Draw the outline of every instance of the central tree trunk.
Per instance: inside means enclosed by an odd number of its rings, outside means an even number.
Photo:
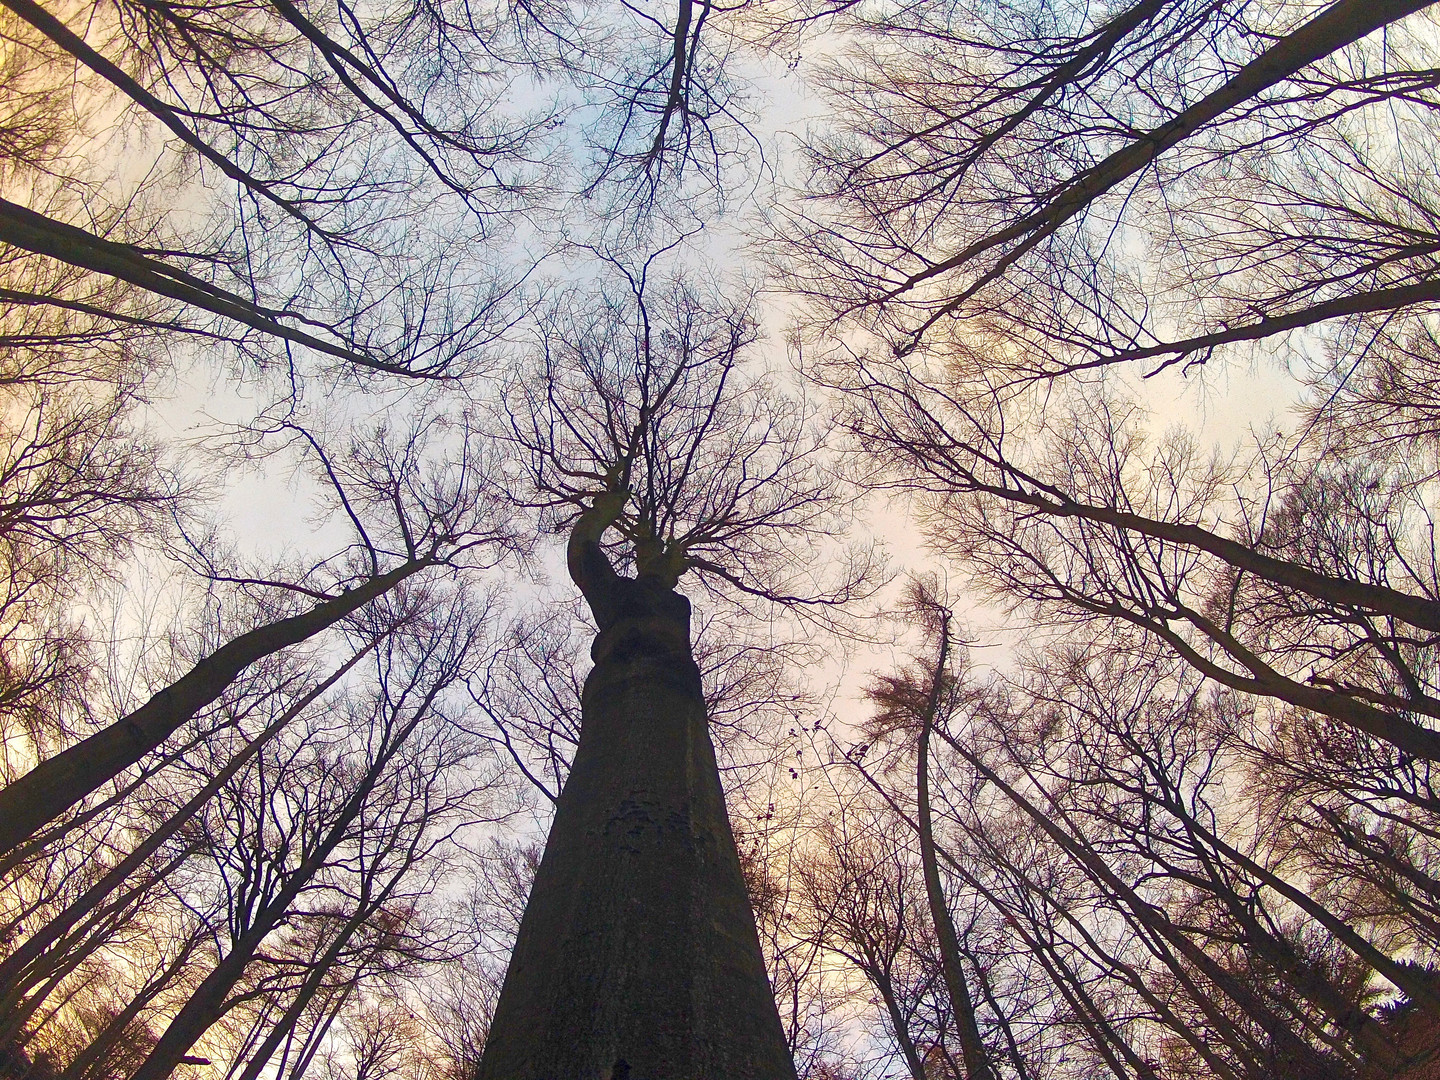
[[[698,669],[690,652],[689,602],[656,577],[619,578],[591,543],[582,587],[600,626],[582,699],[582,735],[524,915],[476,1080],[793,1080],[795,1073],[768,982],[710,741]]]

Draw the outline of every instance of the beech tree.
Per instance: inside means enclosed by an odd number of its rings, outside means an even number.
[[[1308,853],[1333,847],[1330,837],[1282,796],[1272,798],[1266,777],[1275,764],[1255,755],[1253,718],[1228,690],[1211,695],[1185,667],[1136,639],[1115,638],[1097,647],[1070,646],[1034,654],[1020,671],[1004,680],[970,672],[952,644],[945,668],[932,657],[880,682],[871,740],[832,765],[864,781],[854,797],[895,815],[917,856],[922,847],[918,793],[894,783],[915,762],[926,731],[940,744],[932,797],[937,816],[932,849],[947,908],[972,910],[959,952],[987,1067],[1021,1076],[1103,1068],[1118,1077],[1167,1075],[1201,1067],[1217,1075],[1423,1075],[1434,1049],[1423,1049],[1396,1018],[1432,1011],[1433,977],[1406,955],[1418,926],[1380,914],[1366,899],[1365,874],[1312,871]],[[1406,1011],[1375,1008],[1374,972],[1405,987]],[[904,910],[897,896],[860,923],[866,936]],[[1253,788],[1240,796],[1227,788],[1238,771],[1252,778]],[[1283,830],[1256,828],[1278,811],[1291,823]],[[1305,771],[1305,754],[1295,754],[1285,765],[1294,775]],[[879,895],[871,883],[850,896]]]
[[[250,1063],[258,1073],[316,995],[320,982],[362,929],[383,934],[387,919],[402,919],[417,896],[415,866],[437,848],[465,815],[482,813],[477,786],[458,781],[462,760],[473,757],[476,748],[444,723],[442,694],[464,675],[472,650],[482,646],[486,609],[471,596],[463,614],[453,602],[431,608],[439,623],[422,622],[404,636],[392,636],[376,657],[376,693],[338,733],[320,726],[312,752],[270,758],[270,769],[311,771],[309,784],[267,781],[263,767],[250,775],[265,797],[239,787],[211,804],[201,828],[218,832],[208,844],[215,860],[214,875],[226,911],[225,938],[213,964],[162,1033],[135,1077],[167,1076],[206,1030],[254,991],[235,989],[260,977],[255,967],[278,969],[290,1001],[276,1028],[279,1034],[256,1047]],[[256,952],[278,930],[289,929],[285,937],[303,936],[309,922],[330,962],[303,965],[287,979],[284,944],[271,945],[263,959]]]
[[[864,587],[860,565],[825,592],[796,585],[810,575],[795,566],[795,546],[821,539],[842,507],[838,486],[819,469],[819,443],[802,402],[785,398],[742,363],[754,329],[746,306],[675,283],[654,285],[654,255],[633,270],[612,259],[617,284],[594,300],[575,294],[561,299],[530,376],[516,384],[507,406],[512,438],[523,456],[537,506],[568,532],[567,567],[595,620],[594,667],[586,679],[580,740],[519,931],[478,1074],[484,1078],[585,1073],[791,1075],[793,1067],[766,976],[708,732],[700,675],[691,654],[690,601],[674,590],[687,572],[711,581],[710,589],[787,604],[834,604]]]
[[[20,276],[5,293],[15,303],[63,314],[93,336],[151,330],[231,344],[255,360],[307,366],[305,358],[422,379],[462,374],[511,316],[502,310],[514,277],[476,272],[433,225],[440,209],[469,236],[488,237],[519,204],[520,156],[540,118],[502,111],[497,98],[513,71],[488,50],[502,51],[503,24],[472,23],[464,34],[437,10],[358,22],[342,13],[319,14],[285,2],[203,9],[182,5],[116,5],[83,24],[28,0],[5,5],[18,68],[10,88],[17,128],[7,166],[13,197],[0,202],[0,235]],[[104,157],[105,134],[74,108],[81,100],[120,110],[135,124],[132,146],[155,161],[137,192],[87,167],[86,158]],[[176,189],[191,191],[201,211],[198,225],[164,209]],[[407,209],[407,199],[428,194],[439,202],[426,221]],[[37,287],[57,264],[73,271],[59,288]],[[235,195],[229,207],[203,192],[217,183]],[[57,72],[67,72],[84,94],[70,94]]]
[[[317,468],[330,482],[339,508],[349,519],[356,533],[356,548],[322,570],[350,587],[327,589],[316,583],[237,579],[239,584],[264,587],[319,602],[300,613],[269,621],[222,644],[173,683],[157,691],[145,705],[37,765],[0,792],[6,823],[0,834],[0,853],[8,853],[40,828],[156,749],[202,708],[217,699],[244,668],[259,659],[319,634],[416,574],[426,569],[491,564],[510,544],[508,530],[495,521],[496,505],[486,494],[487,480],[469,448],[447,476],[427,476],[419,451],[426,434],[422,425],[397,447],[385,446],[383,431],[370,446],[355,441],[348,462],[333,462],[307,432],[281,430],[299,437],[318,458]]]
[[[64,615],[65,606],[108,575],[136,546],[162,534],[164,521],[184,504],[175,479],[139,463],[160,453],[152,441],[125,429],[133,404],[134,386],[98,393],[64,378],[53,387],[29,373],[11,370],[12,381],[5,393],[4,456],[0,463],[0,561],[4,570],[4,592],[0,596],[0,703],[6,746],[4,768],[10,777],[27,767],[30,754],[43,753],[72,736],[81,704],[90,647],[82,626]]]
[[[275,706],[281,712],[217,775],[211,755],[197,755],[192,767],[200,791],[191,800],[177,830],[161,820],[162,841],[145,873],[130,873],[120,918],[88,925],[86,943],[60,942],[47,955],[83,964],[69,979],[71,994],[93,977],[95,944],[123,960],[133,949],[125,930],[148,905],[139,923],[164,925],[183,948],[148,984],[133,987],[110,1025],[68,1062],[64,1076],[92,1075],[113,1048],[150,1031],[149,1044],[131,1069],[168,1074],[181,1059],[224,1055],[258,1073],[284,1045],[280,1066],[300,1075],[319,1050],[337,1014],[347,1015],[362,987],[431,965],[447,953],[446,933],[425,909],[452,868],[457,833],[508,814],[511,805],[492,751],[447,719],[456,688],[487,645],[492,607],[471,589],[451,589],[449,596],[410,597],[414,610],[400,628],[383,633],[344,667],[367,674],[324,700],[313,690]],[[21,1017],[22,1037],[8,1045],[46,1045],[54,1025],[28,1029]],[[19,1011],[30,1015],[59,985],[53,980],[24,1001]]]
[[[849,399],[845,421],[882,484],[910,499],[927,541],[1025,636],[1030,657],[1008,683],[968,678],[963,734],[944,735],[949,832],[938,826],[939,861],[954,889],[1002,914],[1019,938],[1008,954],[1047,979],[1052,1006],[1098,1065],[1121,1077],[1197,1069],[1239,1075],[1424,1075],[1429,1059],[1416,1034],[1433,1021],[1426,916],[1411,906],[1428,873],[1428,764],[1434,760],[1433,337],[1434,87],[1419,52],[1433,22],[1422,6],[1277,8],[1162,3],[1103,9],[932,5],[848,8],[839,16],[857,42],[824,76],[836,114],[810,142],[813,180],[780,237],[792,282],[816,301],[812,326],[844,327],[843,347],[811,337],[812,372]],[[1237,451],[1212,451],[1193,430],[1157,431],[1144,405],[1205,365],[1274,356],[1300,379]],[[976,961],[963,967],[993,1063],[1022,1072],[1059,1061],[1002,1034],[1030,1013],[980,989],[995,973]],[[891,737],[918,757],[928,681],[922,667],[896,684],[913,720]],[[911,814],[890,773],[862,759],[872,794]],[[1143,1015],[1167,1040],[1149,1043],[1130,1019]],[[1387,861],[1384,873],[1365,869],[1362,848]],[[1361,840],[1385,821],[1385,843]]]
[[[1127,362],[1154,369],[1232,355],[1251,342],[1282,343],[1306,327],[1328,335],[1357,317],[1383,319],[1436,302],[1433,245],[1426,223],[1434,197],[1430,166],[1410,154],[1433,133],[1435,83],[1422,57],[1429,20],[1424,3],[1271,6],[1147,1],[1099,8],[920,4],[897,10],[855,4],[844,11],[856,45],[821,74],[837,116],[808,146],[814,176],[785,233],[795,284],[833,313],[858,315],[903,353],[925,342],[953,350],[974,374],[1023,381]]]

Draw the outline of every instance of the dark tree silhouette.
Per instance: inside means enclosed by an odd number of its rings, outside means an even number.
[[[261,755],[260,765],[211,804],[203,823],[225,899],[226,917],[208,930],[224,943],[133,1076],[136,1080],[168,1077],[205,1031],[253,993],[241,980],[253,980],[256,965],[287,968],[277,931],[302,932],[308,915],[321,957],[290,980],[288,1007],[278,1020],[281,1036],[294,1024],[356,938],[363,955],[366,930],[382,951],[402,940],[406,906],[400,903],[416,863],[445,843],[457,820],[481,812],[477,786],[456,780],[464,765],[489,752],[446,722],[445,692],[464,678],[484,644],[490,612],[480,599],[459,589],[374,652],[373,693],[352,705],[339,746],[323,726],[299,753]],[[278,1039],[255,1048],[262,1068],[277,1049]]]
[[[917,4],[893,12],[846,4],[838,18],[854,35],[852,49],[820,72],[836,115],[808,145],[813,179],[777,239],[800,261],[781,268],[828,313],[860,317],[903,354],[927,343],[954,351],[979,377],[1025,381],[1127,361],[1153,369],[1233,355],[1250,344],[1304,341],[1303,329],[1328,335],[1353,319],[1432,309],[1437,298],[1432,175],[1398,165],[1388,148],[1432,139],[1436,80],[1423,56],[1431,22],[1423,0],[1386,4],[1270,5],[1263,11],[1217,0],[1141,0],[1053,11],[1043,5]]]
[[[511,317],[511,289],[526,275],[477,270],[467,262],[475,247],[503,232],[507,215],[526,206],[524,153],[544,118],[502,107],[503,88],[520,69],[512,32],[473,22],[467,35],[441,11],[416,9],[391,20],[276,1],[207,8],[169,3],[115,4],[101,17],[77,24],[31,0],[5,4],[10,35],[29,64],[16,71],[14,129],[0,232],[15,279],[4,282],[7,301],[62,313],[102,334],[148,328],[175,338],[229,343],[253,360],[307,370],[316,361],[426,380],[472,373],[479,355]],[[104,158],[105,133],[85,129],[109,108],[134,125],[128,153],[155,159],[135,191],[95,173],[93,158]],[[84,272],[57,288],[26,286],[57,265]],[[172,213],[175,189],[196,181],[193,216]],[[440,214],[463,245],[428,234]],[[418,218],[408,200],[428,191],[428,217]],[[45,71],[69,71],[72,94]],[[235,194],[215,200],[204,188]]]
[[[349,462],[333,463],[310,434],[293,429],[318,459],[317,469],[332,483],[338,510],[347,515],[357,534],[353,565],[337,564],[345,586],[333,594],[313,585],[256,579],[241,584],[265,586],[320,602],[301,613],[270,621],[228,640],[136,710],[37,765],[0,791],[0,854],[8,854],[38,830],[155,750],[207,705],[216,700],[245,668],[262,658],[318,635],[422,571],[493,563],[510,545],[509,530],[495,520],[497,505],[487,491],[489,483],[472,450],[454,464],[449,477],[426,476],[419,448],[427,433],[422,424],[400,446],[387,446],[382,432],[370,446],[355,442]]]
[[[770,991],[707,727],[700,673],[691,653],[691,604],[675,588],[687,571],[709,576],[713,590],[790,604],[834,604],[861,588],[858,572],[825,592],[796,590],[798,548],[823,536],[840,509],[840,488],[821,468],[818,443],[802,405],[746,370],[742,355],[755,333],[746,307],[675,284],[660,290],[647,281],[654,258],[633,274],[617,264],[622,288],[595,302],[574,294],[558,305],[535,372],[511,394],[511,427],[541,504],[568,530],[567,567],[595,619],[594,666],[584,684],[580,738],[507,972],[479,1074],[484,1079],[584,1075],[784,1077],[794,1069]]]
[[[964,678],[963,704],[933,729],[945,763],[929,784],[936,861],[955,891],[1007,921],[1021,943],[990,956],[1044,981],[1057,1032],[1076,1032],[1087,1059],[1117,1075],[1428,1076],[1434,1061],[1392,1017],[1434,1017],[1432,770],[1437,759],[1435,544],[1434,71],[1421,56],[1434,19],[1422,6],[1143,3],[1098,8],[971,4],[838,11],[858,43],[826,75],[836,120],[811,146],[814,183],[783,237],[793,279],[824,311],[875,334],[847,336],[813,371],[852,401],[847,423],[883,483],[912,497],[927,541],[1013,616],[1031,652],[1011,681]],[[1127,374],[1243,356],[1281,354],[1311,388],[1242,452],[1213,452],[1187,433],[1155,434]],[[893,779],[918,755],[934,678],[922,664],[892,684],[910,722],[850,756],[871,790],[924,834],[922,784],[912,804]],[[964,967],[996,1068],[1058,1069],[1055,1042],[1025,1033],[1032,1005],[976,961]]]

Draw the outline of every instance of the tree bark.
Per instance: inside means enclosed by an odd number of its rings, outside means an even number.
[[[600,626],[591,654],[596,663],[583,688],[581,738],[529,899],[476,1080],[792,1080],[795,1072],[768,981],[710,742],[698,668],[690,652],[690,604],[659,577],[622,578],[614,573],[597,542],[604,525],[572,538],[570,567]]]

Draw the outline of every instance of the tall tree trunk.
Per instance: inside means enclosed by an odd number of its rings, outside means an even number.
[[[95,1064],[104,1062],[105,1058],[131,1034],[131,1025],[144,1009],[181,974],[191,955],[202,941],[202,935],[197,934],[190,937],[172,960],[144,986],[128,1005],[113,1018],[87,1048],[74,1058],[57,1080],[82,1080]]]
[[[583,690],[581,738],[523,918],[476,1080],[794,1080],[794,1068],[768,981],[710,742],[700,679],[689,641],[690,604],[659,576],[617,577],[598,545],[599,529],[586,538],[578,529],[571,548],[571,571],[590,604],[600,630],[591,652],[595,663]]]
[[[64,940],[73,929],[134,874],[274,737],[350,670],[373,646],[373,641],[295,703],[243,748],[182,807],[162,823],[98,881],[38,930],[0,963],[0,1009],[6,1008],[17,987],[24,987],[25,970],[59,942],[61,951],[71,943]],[[151,883],[146,881],[139,888],[148,888]],[[177,865],[171,861],[166,869]]]
[[[31,834],[154,750],[204,707],[215,701],[244,669],[257,660],[321,633],[430,563],[416,558],[297,615],[267,624],[240,635],[198,662],[187,674],[154,695],[145,705],[77,744],[44,761],[0,791],[0,855],[25,841]]]
[[[951,614],[947,609],[940,614],[940,639],[937,659],[932,674],[917,747],[917,823],[923,872],[928,904],[942,963],[942,971],[960,1041],[967,1080],[994,1080],[988,1051],[980,1034],[974,1002],[965,978],[959,941],[943,890],[936,856],[929,791],[928,759],[930,739],[946,677],[951,629]]]
[[[351,831],[373,791],[404,742],[428,714],[444,685],[442,681],[431,688],[408,721],[391,735],[356,782],[355,789],[321,836],[317,836],[314,846],[268,901],[256,908],[247,928],[233,941],[229,952],[208,974],[176,1014],[130,1080],[168,1080],[192,1046],[234,1003],[227,999],[262,945],[290,911],[292,904]]]
[[[877,954],[863,960],[863,967],[866,975],[879,994],[886,1010],[896,1042],[912,1080],[926,1080],[925,1064],[910,1033],[906,1019],[895,992],[894,982],[889,970]]]

